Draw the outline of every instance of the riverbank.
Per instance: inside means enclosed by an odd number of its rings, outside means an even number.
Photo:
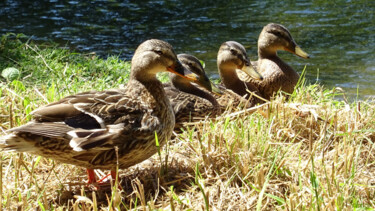
[[[1,202],[2,208],[11,210],[19,208],[26,210],[33,209],[47,210],[68,208],[77,210],[100,206],[127,209],[147,207],[146,209],[181,210],[212,209],[223,210],[286,209],[291,210],[312,208],[316,210],[322,209],[367,208],[374,207],[375,185],[374,147],[375,135],[374,122],[375,116],[374,103],[366,101],[348,103],[335,98],[338,94],[345,98],[341,89],[328,90],[318,84],[306,85],[302,79],[300,84],[288,101],[281,94],[269,103],[238,113],[228,113],[216,119],[190,125],[190,129],[183,132],[157,155],[146,161],[133,167],[119,171],[123,191],[115,188],[107,196],[101,192],[81,191],[85,186],[85,169],[55,162],[51,160],[23,153],[2,152]],[[2,36],[0,46],[0,71],[10,66],[18,69],[20,73],[16,80],[8,81],[4,78],[0,78],[0,132],[4,135],[4,130],[23,124],[30,120],[30,112],[40,106],[78,92],[116,88],[127,82],[130,68],[129,62],[123,61],[116,57],[102,59],[93,54],[79,54],[52,44],[36,44],[22,38],[16,39],[11,36]]]

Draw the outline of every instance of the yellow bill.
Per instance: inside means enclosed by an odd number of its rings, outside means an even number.
[[[190,73],[192,74],[188,74],[184,75],[185,77],[186,78],[202,87],[211,92],[212,90],[212,88],[211,83],[207,77],[203,77],[202,75],[202,77],[194,73]]]
[[[241,70],[245,72],[248,75],[258,80],[263,80],[263,76],[258,72],[256,71],[252,65],[246,66],[248,65],[244,65]]]
[[[296,55],[301,57],[307,59],[310,57],[309,54],[308,54],[302,50],[299,46],[296,46],[295,48],[295,52],[294,52]]]

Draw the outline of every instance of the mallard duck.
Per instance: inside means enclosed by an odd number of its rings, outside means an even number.
[[[59,161],[87,168],[89,175],[89,184],[96,181],[92,169],[104,169],[115,170],[118,162],[118,168],[127,168],[149,158],[158,151],[155,142],[156,134],[161,146],[171,137],[175,122],[175,117],[169,100],[166,95],[162,84],[156,77],[157,72],[166,71],[183,75],[183,69],[171,45],[161,40],[152,39],[144,42],[137,48],[131,62],[131,72],[129,81],[124,89],[86,92],[66,97],[58,101],[39,108],[32,113],[34,120],[22,126],[8,130],[9,134],[0,140],[0,149],[29,153],[39,155]]]
[[[211,83],[204,70],[203,66],[197,58],[188,54],[179,54],[177,56],[185,70],[184,75],[192,78],[196,77],[196,80],[192,81],[178,75],[169,73],[169,76],[171,83],[165,84],[164,87],[174,109],[176,120],[175,131],[180,132],[181,128],[185,122],[189,122],[204,119],[206,116],[211,117],[218,115],[221,111],[220,106],[215,97],[210,94],[211,91],[217,94],[221,94],[220,90],[213,86],[211,86]],[[196,84],[206,89],[205,91],[195,85]]]
[[[202,120],[208,117],[211,118],[221,114],[229,107],[233,110],[239,107],[248,105],[248,101],[225,87],[215,85],[210,82],[200,61],[194,56],[186,54],[179,54],[178,58],[185,70],[184,75],[191,78],[198,77],[195,81],[188,80],[185,78],[175,74],[169,74],[171,83],[164,85],[167,95],[170,99],[175,112],[176,119],[175,132],[179,133],[186,122],[192,122]],[[196,86],[195,83],[206,89],[206,91]],[[208,92],[211,91],[214,95]]]
[[[246,82],[240,79],[237,74],[237,70],[241,71],[251,77],[257,80],[261,80],[263,79],[262,75],[257,72],[253,67],[247,55],[245,48],[240,43],[233,41],[227,41],[222,44],[218,52],[217,59],[217,64],[220,76],[222,82],[226,88],[231,90],[237,94],[246,98],[250,100],[250,106],[263,102],[258,97],[252,96],[252,92],[253,94],[260,95],[259,91],[256,86],[251,83]]]
[[[250,83],[257,88],[263,97],[269,100],[277,91],[281,90],[287,93],[292,93],[299,79],[299,74],[291,67],[283,61],[277,55],[277,50],[285,50],[303,58],[309,58],[309,55],[300,48],[296,43],[288,30],[280,24],[270,23],[264,27],[259,36],[258,43],[258,61],[253,63],[253,65],[259,73],[263,76],[264,80],[261,81],[252,79],[244,74],[239,73],[241,79]]]

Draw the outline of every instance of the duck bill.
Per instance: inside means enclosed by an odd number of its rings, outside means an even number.
[[[285,48],[284,50],[285,50],[298,56],[302,58],[308,59],[309,58],[310,58],[309,54],[308,54],[304,51],[297,45],[296,45],[294,49]]]
[[[212,92],[213,93],[219,96],[222,96],[223,94],[223,93],[215,84],[211,82]]]
[[[185,75],[187,79],[195,83],[209,91],[212,92],[212,88],[211,83],[208,79],[207,77],[205,80],[205,77],[201,77],[194,73],[190,73]]]
[[[263,76],[258,72],[256,71],[252,65],[245,65],[240,69],[243,71],[248,75],[258,80],[263,80]]]
[[[180,62],[181,61],[177,61],[176,63],[171,66],[167,67],[167,71],[175,74],[179,76],[187,79],[191,81],[197,80],[196,79],[196,75],[195,78],[192,78],[192,76],[186,75],[185,70],[185,69]]]
[[[308,54],[302,50],[299,46],[296,46],[295,49],[295,54],[303,58],[308,59],[310,57],[309,54]]]

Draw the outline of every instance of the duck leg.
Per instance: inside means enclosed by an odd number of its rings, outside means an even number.
[[[110,176],[111,176],[112,180],[115,181],[117,176],[116,173],[117,172],[112,170],[111,169],[110,174],[107,175],[102,178],[97,182],[99,183],[103,183],[104,180]]]
[[[105,181],[110,175],[113,183],[114,185],[116,181],[117,178],[118,180],[118,175],[117,175],[115,170],[111,170],[109,174],[98,180],[96,178],[96,174],[94,170],[92,169],[87,169],[88,179],[88,185],[92,184],[95,188],[96,190],[103,189],[103,188],[106,189],[106,187],[110,186],[111,184],[109,181]],[[118,184],[118,188],[121,189],[123,188]]]
[[[116,178],[118,182],[117,186],[119,190],[122,190],[122,188],[119,181],[118,175],[117,175],[115,170],[111,170],[109,174],[105,176],[97,182],[97,187],[99,190],[99,187],[106,186],[110,184],[115,185],[116,183]],[[112,183],[108,182],[103,182],[107,177],[111,176]]]
[[[97,182],[95,173],[93,169],[87,169],[88,179],[88,184],[93,184]]]

